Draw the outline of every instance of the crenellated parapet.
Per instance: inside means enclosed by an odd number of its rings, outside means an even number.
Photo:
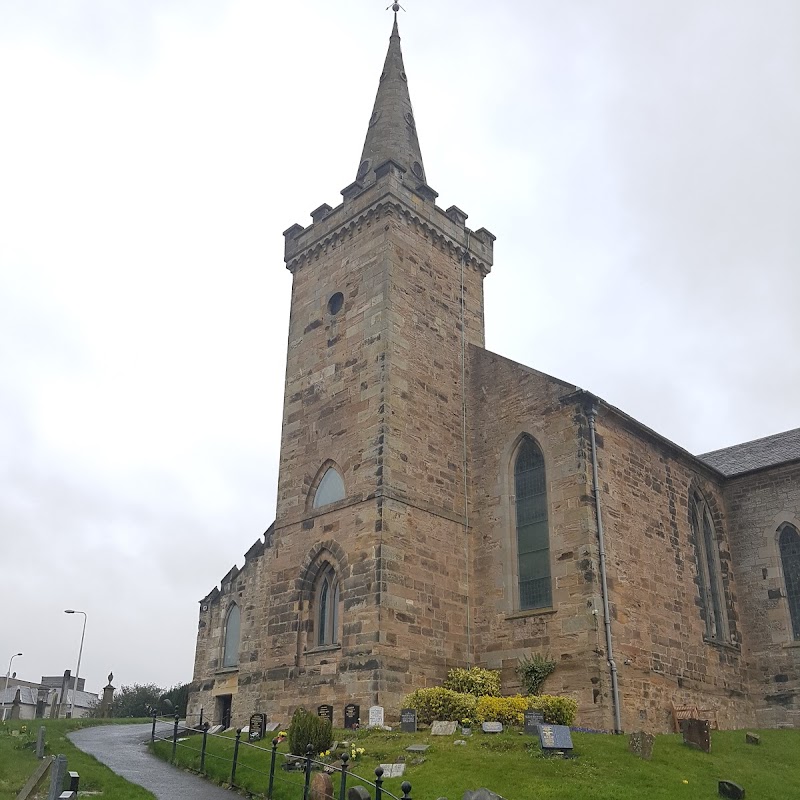
[[[253,544],[244,555],[245,563],[240,570],[235,564],[220,581],[219,586],[215,586],[200,602],[202,611],[207,611],[209,606],[236,590],[236,580],[244,570],[254,566],[257,561],[272,547],[274,528],[274,522]]]
[[[375,170],[376,181],[365,186],[356,181],[342,191],[344,201],[334,209],[325,203],[311,212],[312,224],[305,228],[298,224],[293,225],[285,231],[285,261],[289,270],[293,273],[307,263],[352,237],[365,226],[377,224],[382,220],[393,218],[413,226],[439,249],[450,253],[454,259],[461,260],[467,255],[466,263],[478,270],[484,278],[490,271],[493,263],[493,244],[496,237],[484,227],[474,231],[465,226],[468,215],[454,205],[445,210],[435,204],[436,192],[426,185],[414,181],[409,185],[406,181],[406,171],[393,161],[386,161]]]

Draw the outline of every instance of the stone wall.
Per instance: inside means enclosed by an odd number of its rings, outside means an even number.
[[[714,711],[721,727],[743,727],[753,723],[752,705],[749,699],[745,661],[741,649],[739,573],[731,556],[729,523],[722,494],[723,477],[684,452],[620,414],[603,405],[597,421],[599,465],[615,655],[619,670],[623,727],[666,732],[672,729],[670,706],[690,704]],[[689,517],[689,499],[695,487],[702,492],[712,510],[730,631],[728,642],[708,641],[698,586],[698,560]]]
[[[725,493],[730,515],[730,529],[733,557],[737,566],[742,604],[743,643],[750,666],[751,696],[755,705],[758,725],[763,727],[800,726],[800,641],[794,641],[782,572],[778,543],[779,530],[784,523],[791,523],[800,531],[800,465],[795,463],[736,477],[729,480]]]

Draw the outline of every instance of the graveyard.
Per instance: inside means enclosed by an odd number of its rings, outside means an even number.
[[[530,726],[510,726],[487,723],[473,727],[466,735],[457,721],[437,726],[418,725],[415,733],[402,731],[400,720],[385,719],[383,728],[332,729],[337,745],[322,760],[334,767],[341,752],[347,752],[349,773],[374,781],[376,767],[383,767],[383,788],[401,798],[401,783],[411,782],[414,800],[461,800],[467,791],[485,787],[508,800],[525,800],[532,797],[565,800],[622,800],[646,797],[650,800],[717,798],[719,781],[729,781],[746,789],[747,797],[775,799],[800,796],[800,768],[797,761],[800,739],[798,729],[755,731],[757,744],[746,731],[710,731],[710,753],[685,742],[682,734],[652,736],[645,734],[649,759],[642,757],[642,737],[568,729],[572,750],[543,750],[552,731],[534,732]],[[235,785],[260,797],[266,794],[269,757],[275,730],[256,743],[264,748],[241,747]],[[230,774],[230,762],[236,731],[230,730],[208,739],[205,773],[213,780],[226,785]],[[303,771],[278,769],[273,789],[273,800],[293,800],[303,796]],[[177,764],[197,771],[199,759],[195,734],[176,749]],[[154,751],[169,761],[173,752],[170,741],[155,742]],[[277,746],[280,753],[290,753],[286,739]],[[349,758],[354,747],[361,751],[355,760]],[[338,773],[332,776],[338,798]],[[345,710],[336,708],[341,725]],[[348,778],[348,787],[358,782]]]

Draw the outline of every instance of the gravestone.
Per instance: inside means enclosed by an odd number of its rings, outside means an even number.
[[[332,725],[333,719],[333,705],[324,704],[319,706],[318,705],[317,713],[320,718],[327,719]]]
[[[365,787],[358,785],[360,786],[354,786],[349,789],[347,795],[347,800],[371,800],[369,792]]]
[[[756,745],[760,745],[760,735],[750,732],[746,732],[746,743]]]
[[[466,791],[463,796],[462,800],[504,800],[501,796],[485,788],[481,788],[473,791]]]
[[[381,764],[380,766],[384,771],[382,777],[384,779],[402,777],[405,769],[405,763],[396,763],[394,764]]]
[[[67,760],[65,755],[59,754],[52,763],[50,776],[51,780],[49,791],[47,796],[47,800],[57,800],[61,792],[66,775],[67,769]]]
[[[541,724],[538,729],[539,733],[540,744],[542,751],[559,751],[572,750],[573,748],[569,727],[558,725]]]
[[[502,723],[495,721],[487,721],[482,724],[482,729],[483,733],[489,733],[494,734],[503,732],[503,727]]]
[[[718,782],[718,792],[719,796],[733,800],[744,800],[745,796],[745,791],[743,787],[733,782],[724,780]]]
[[[344,711],[344,725],[345,729],[355,729],[359,726],[360,712],[360,705],[351,703],[345,706]]]
[[[417,729],[417,713],[415,709],[405,708],[401,710],[400,718],[401,724],[401,731],[409,733],[416,733]]]
[[[528,735],[538,735],[538,726],[544,723],[543,715],[534,711],[524,711],[524,733]]]
[[[221,733],[224,729],[224,725],[215,725],[208,729],[208,734],[213,735]]]
[[[710,730],[709,721],[689,718],[681,720],[681,729],[684,743],[696,748],[706,753],[710,753],[711,744],[710,739]]]
[[[373,706],[369,708],[368,727],[384,727],[384,708],[381,706]]]
[[[456,732],[457,723],[454,721],[434,721],[431,725],[430,734],[434,736],[445,736],[452,735]]]
[[[258,741],[263,739],[264,735],[266,720],[265,714],[261,713],[253,713],[250,718],[248,728],[248,737],[249,741]]]
[[[655,739],[654,735],[641,731],[630,733],[629,740],[629,751],[634,754],[645,760],[651,760],[653,746]]]
[[[331,776],[324,772],[317,772],[312,779],[309,788],[308,800],[333,800],[334,796],[333,782]]]
[[[36,752],[36,758],[40,759],[44,758],[46,728],[40,725],[37,737]]]
[[[264,725],[264,732],[273,732],[279,729],[280,725],[276,722],[269,722]]]
[[[407,752],[418,753],[423,753],[429,749],[430,745],[424,744],[415,744],[409,746],[405,748]]]

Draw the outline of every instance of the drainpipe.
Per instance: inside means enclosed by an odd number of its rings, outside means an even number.
[[[607,660],[610,672],[613,710],[614,718],[614,733],[622,733],[617,669],[613,654],[610,611],[609,607],[603,523],[602,521],[596,445],[595,424],[597,409],[593,404],[588,414],[591,448],[591,453],[593,480],[593,490],[597,522],[597,529],[599,552],[599,561],[604,620]]]

